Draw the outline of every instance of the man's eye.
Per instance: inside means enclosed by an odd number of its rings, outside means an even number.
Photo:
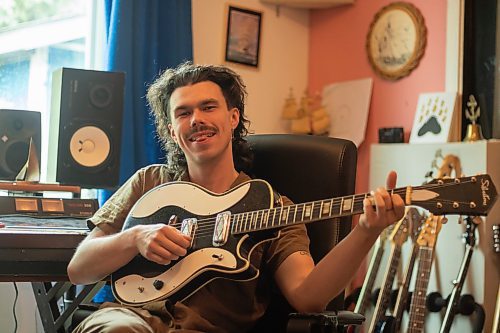
[[[216,108],[216,106],[214,105],[208,105],[203,108],[205,110],[212,110]]]
[[[178,117],[185,117],[189,115],[190,113],[187,109],[186,111],[182,111],[178,113]]]

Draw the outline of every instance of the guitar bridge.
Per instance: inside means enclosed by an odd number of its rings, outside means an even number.
[[[230,224],[231,212],[228,211],[217,214],[215,224],[213,238],[213,245],[217,247],[223,246],[227,242],[229,234],[229,228]]]

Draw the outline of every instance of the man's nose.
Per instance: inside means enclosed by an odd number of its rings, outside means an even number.
[[[203,111],[198,108],[194,108],[192,112],[191,119],[191,125],[192,127],[197,125],[202,124],[205,122],[205,116],[203,112]]]

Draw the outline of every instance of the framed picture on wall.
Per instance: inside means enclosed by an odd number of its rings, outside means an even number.
[[[260,45],[261,27],[262,13],[252,10],[229,6],[228,11],[226,37],[225,56],[225,60],[231,62],[257,67],[259,63],[259,55]]]

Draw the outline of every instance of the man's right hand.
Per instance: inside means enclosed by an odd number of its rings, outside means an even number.
[[[135,243],[140,254],[147,259],[156,263],[165,265],[169,264],[172,260],[176,260],[180,257],[187,255],[187,250],[191,244],[191,237],[185,235],[172,226],[161,223],[160,224],[136,226]]]

